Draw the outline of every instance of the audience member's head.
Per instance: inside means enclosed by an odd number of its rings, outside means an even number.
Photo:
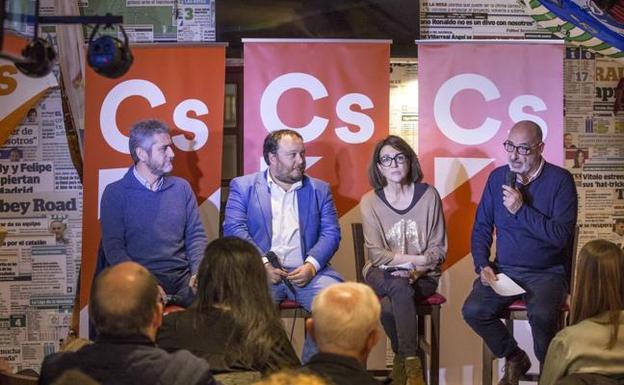
[[[612,349],[617,339],[620,312],[624,309],[624,253],[618,246],[611,242],[604,240],[592,240],[583,246],[578,257],[578,274],[576,286],[572,300],[571,323],[574,324],[606,312],[613,329],[607,347]]]
[[[319,376],[306,372],[288,371],[282,371],[273,374],[261,381],[255,383],[252,385],[327,385],[327,382]]]
[[[145,268],[135,262],[124,262],[108,268],[98,275],[93,284],[90,297],[89,312],[90,318],[98,334],[117,337],[121,337],[142,334],[155,341],[156,332],[161,323],[163,307],[160,298],[157,281]]]
[[[377,342],[379,337],[378,322],[380,315],[380,304],[377,297],[370,287],[361,283],[347,282],[332,285],[320,291],[313,301],[312,306],[312,318],[307,321],[306,327],[316,342],[321,352],[350,356],[356,358],[364,364],[369,353]]]
[[[235,326],[244,337],[245,351],[251,352],[252,359],[256,362],[266,362],[267,355],[278,341],[279,333],[283,333],[283,328],[269,290],[268,278],[258,250],[248,242],[236,237],[224,237],[212,241],[206,248],[204,257],[199,267],[197,277],[198,283],[197,296],[193,305],[200,314],[207,314],[218,309],[229,312],[235,321]]]

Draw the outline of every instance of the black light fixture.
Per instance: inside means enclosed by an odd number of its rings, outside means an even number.
[[[0,58],[4,58],[14,62],[18,70],[27,76],[34,77],[42,77],[50,73],[56,58],[56,54],[51,43],[38,36],[38,25],[72,24],[96,25],[90,36],[87,57],[88,64],[100,75],[111,78],[118,78],[127,72],[134,60],[130,50],[127,34],[121,25],[123,21],[123,16],[114,16],[109,13],[104,16],[39,16],[39,0],[34,0],[34,13],[29,15],[7,12],[5,0],[0,0]],[[14,21],[25,21],[33,22],[34,35],[31,40],[21,52],[21,57],[2,52],[5,20]],[[115,37],[104,35],[96,38],[96,34],[102,24],[108,29],[118,24],[124,38],[123,42]]]
[[[102,35],[96,38],[100,26],[98,23],[91,34],[89,40],[87,55],[87,61],[89,65],[94,71],[103,76],[111,78],[117,78],[125,74],[130,67],[133,61],[133,57],[129,47],[127,34],[121,25],[119,26],[124,38],[123,42],[117,38],[109,35]],[[109,24],[106,28],[113,28]]]
[[[22,51],[23,60],[16,61],[15,65],[20,72],[27,76],[37,78],[46,76],[51,72],[56,56],[51,43],[40,37],[36,37],[25,46]]]

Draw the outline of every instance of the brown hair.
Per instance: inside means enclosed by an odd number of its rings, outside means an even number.
[[[303,137],[296,131],[288,129],[280,129],[282,130],[271,131],[265,138],[263,144],[263,157],[267,165],[269,165],[269,153],[276,154],[279,147],[279,143],[282,138],[286,136],[290,136],[295,137],[303,141]]]
[[[620,317],[620,313],[624,308],[624,254],[618,246],[611,242],[600,239],[591,241],[584,245],[578,256],[578,277],[572,299],[571,324],[575,324],[587,319],[606,312],[611,326],[611,333],[606,349],[612,349],[617,340]]]
[[[421,181],[423,177],[422,170],[415,152],[404,139],[394,135],[390,135],[376,144],[373,153],[368,169],[368,174],[369,184],[375,189],[381,189],[387,185],[387,180],[382,174],[378,167],[379,161],[379,157],[381,150],[384,146],[388,145],[404,154],[408,159],[409,169],[406,178],[409,183],[417,183]]]

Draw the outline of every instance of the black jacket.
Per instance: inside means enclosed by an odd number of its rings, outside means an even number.
[[[189,351],[181,351],[171,354],[159,348],[143,334],[129,337],[121,338],[99,336],[94,344],[88,345],[75,352],[67,352],[57,353],[46,357],[43,363],[39,380],[39,385],[47,385],[52,383],[67,370],[77,369],[101,384],[121,385],[130,384],[181,385],[215,385],[216,383],[209,370],[209,366],[205,361],[194,356]]]
[[[381,385],[381,383],[365,370],[365,369],[355,358],[327,353],[318,353],[311,358],[309,362],[302,367],[301,371],[311,372],[328,380],[335,385]]]

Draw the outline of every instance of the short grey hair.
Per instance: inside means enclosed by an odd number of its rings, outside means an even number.
[[[313,301],[312,306],[312,314],[314,329],[314,337],[321,350],[328,348],[337,348],[344,351],[359,351],[364,348],[368,335],[378,327],[381,309],[380,302],[371,288],[364,284],[353,282],[346,282],[332,285],[320,291]]]
[[[134,124],[130,131],[129,142],[129,150],[134,164],[138,164],[139,160],[136,149],[141,148],[149,153],[154,142],[153,138],[154,135],[163,133],[170,134],[169,129],[165,123],[159,120],[152,119],[150,120],[146,120],[140,121]]]

